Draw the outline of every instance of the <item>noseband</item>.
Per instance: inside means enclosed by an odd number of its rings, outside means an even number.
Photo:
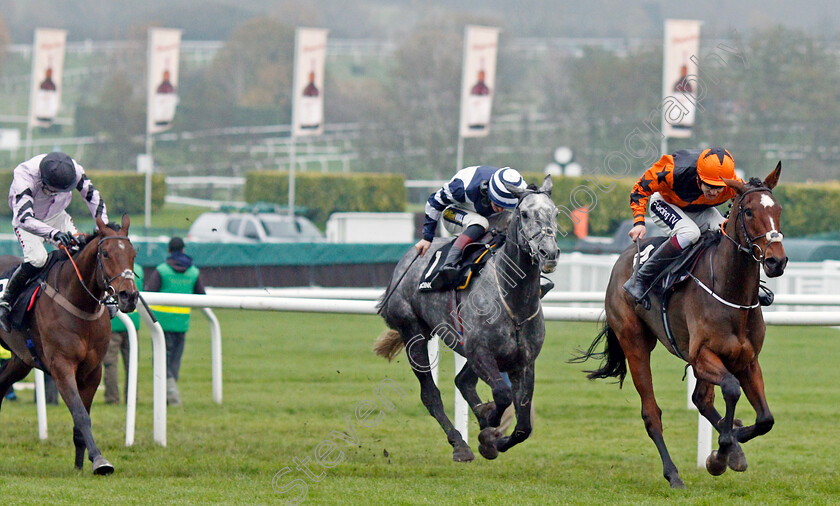
[[[135,280],[135,275],[131,269],[126,269],[111,278],[107,278],[101,254],[101,247],[104,241],[109,240],[126,240],[130,242],[129,237],[113,236],[99,238],[97,246],[97,265],[98,269],[101,273],[104,287],[105,287],[105,293],[100,301],[100,303],[109,297],[116,295],[117,291],[118,290],[113,287],[112,282],[117,279],[121,279],[120,285],[122,284],[122,280]]]
[[[750,237],[746,227],[744,215],[741,208],[741,203],[744,197],[749,194],[755,192],[766,192],[772,195],[771,189],[763,186],[749,188],[739,196],[735,203],[738,211],[737,220],[738,229],[746,242],[746,245],[731,237],[724,232],[723,236],[730,240],[735,244],[739,251],[748,255],[755,261],[759,263],[763,263],[766,249],[773,243],[777,242],[781,243],[783,239],[783,234],[774,228],[765,233]],[[767,241],[764,250],[754,242],[764,237]]]
[[[515,209],[517,238],[516,244],[520,249],[525,251],[531,259],[532,263],[536,263],[539,253],[539,249],[538,245],[543,237],[556,237],[557,229],[549,226],[543,226],[529,236],[524,235],[522,228],[521,204],[527,196],[543,193],[542,191],[531,191],[521,198],[520,198]],[[554,216],[556,216],[559,212],[555,206]],[[524,240],[524,244],[519,241]]]

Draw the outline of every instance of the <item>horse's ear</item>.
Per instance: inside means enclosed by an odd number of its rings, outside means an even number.
[[[128,231],[130,224],[130,220],[128,215],[123,213],[122,217],[121,230],[122,231],[127,235],[128,235]]]
[[[545,177],[543,182],[540,188],[540,191],[549,195],[550,197],[553,186],[553,183],[550,174]]]
[[[527,193],[527,188],[520,188],[516,186],[511,185],[504,181],[503,183],[507,190],[511,192],[514,196],[520,199]]]
[[[765,178],[764,183],[768,188],[773,189],[777,184],[779,180],[782,165],[780,160],[777,165],[773,171]]]
[[[107,235],[104,230],[108,229],[107,225],[105,223],[101,218],[102,217],[97,216],[95,220],[96,226],[99,233],[100,234],[104,236]]]
[[[728,186],[736,191],[740,195],[746,191],[746,185],[739,181],[725,178],[721,178]]]

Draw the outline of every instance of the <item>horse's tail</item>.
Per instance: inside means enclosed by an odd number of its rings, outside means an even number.
[[[373,350],[376,355],[386,358],[390,361],[403,349],[404,343],[400,334],[395,330],[389,329],[382,332],[378,337],[374,344]]]
[[[594,340],[587,350],[569,360],[572,363],[581,363],[591,358],[602,359],[601,366],[595,370],[586,370],[588,379],[595,379],[613,377],[618,378],[620,387],[623,386],[623,382],[627,372],[626,362],[626,358],[615,333],[609,325],[605,324],[603,329]],[[603,351],[599,352],[595,351],[596,348],[605,337],[606,341]]]

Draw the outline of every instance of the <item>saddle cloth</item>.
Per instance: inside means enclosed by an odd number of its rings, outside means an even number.
[[[424,292],[454,290],[462,290],[468,287],[473,277],[477,276],[484,265],[491,256],[493,251],[501,247],[505,240],[505,235],[501,233],[488,233],[479,241],[467,245],[462,252],[459,262],[460,267],[451,278],[440,274],[440,269],[455,239],[434,252],[427,265],[418,287],[419,291]]]

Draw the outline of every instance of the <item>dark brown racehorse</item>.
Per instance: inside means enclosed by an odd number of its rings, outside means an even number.
[[[661,317],[659,301],[653,299],[650,312],[636,305],[632,297],[621,288],[633,271],[635,245],[622,253],[613,269],[605,299],[606,327],[583,355],[573,360],[581,361],[593,356],[604,359],[599,370],[587,371],[589,379],[615,377],[622,383],[628,367],[642,402],[642,417],[648,434],[655,444],[663,463],[663,474],[673,488],[685,488],[665,444],[662,433],[661,411],[655,400],[651,376],[650,355],[658,340],[672,353],[686,361],[693,367],[697,382],[692,398],[699,411],[719,432],[719,448],[708,457],[706,467],[711,474],[720,475],[729,467],[736,471],[744,471],[748,465],[740,444],[766,433],[772,428],[774,420],[766,401],[762,373],[758,360],[765,336],[765,324],[758,304],[760,265],[768,277],[781,276],[787,263],[780,230],[781,207],[771,194],[780,177],[780,162],[763,182],[754,178],[747,184],[730,180],[724,181],[737,192],[729,218],[723,227],[724,237],[701,256],[691,272],[693,278],[682,283],[670,299],[668,314],[676,348],[667,339]],[[742,390],[756,412],[755,424],[743,428],[733,415]],[[723,418],[714,407],[714,385],[720,386],[726,407]],[[604,352],[595,352],[596,345],[606,337]]]
[[[108,347],[111,328],[109,314],[102,302],[108,295],[116,296],[120,310],[126,313],[134,310],[139,294],[134,282],[133,267],[135,251],[128,237],[129,217],[123,216],[121,228],[105,225],[100,218],[96,220],[97,230],[73,257],[79,273],[69,260],[55,265],[48,274],[40,296],[30,318],[28,332],[14,331],[7,333],[0,331],[0,343],[14,354],[0,373],[0,393],[23,378],[35,367],[51,374],[63,399],[71,412],[74,421],[73,438],[76,450],[75,467],[82,469],[86,448],[95,474],[111,474],[115,469],[101,454],[94,441],[91,430],[90,407],[101,378],[103,359]],[[14,257],[6,257],[0,264],[0,270],[5,270],[20,261]],[[31,339],[32,346],[27,346],[27,339]]]

